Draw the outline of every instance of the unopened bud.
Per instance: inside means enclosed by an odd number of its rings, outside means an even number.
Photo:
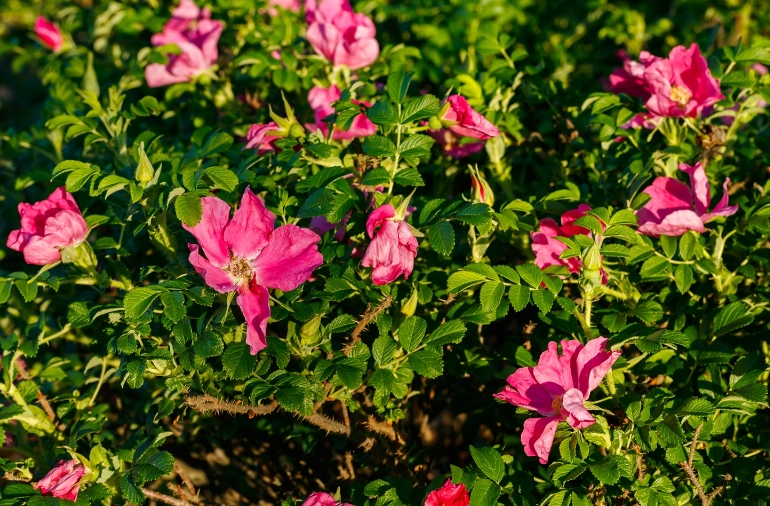
[[[476,174],[471,174],[472,194],[473,198],[478,201],[486,204],[492,207],[494,204],[495,198],[490,186],[479,171]]]
[[[144,149],[144,142],[141,142],[138,148],[139,160],[135,175],[136,180],[141,183],[145,183],[151,181],[155,175],[155,171]]]
[[[318,340],[321,327],[321,320],[323,315],[319,314],[314,317],[302,325],[300,329],[300,338],[303,345],[310,346],[314,345]]]
[[[407,317],[413,316],[417,308],[418,300],[418,290],[414,289],[411,295],[407,301],[402,305],[401,309],[401,313]]]
[[[602,267],[602,259],[598,244],[594,244],[584,251],[582,260],[584,269],[592,271],[600,271]]]
[[[292,124],[289,130],[289,135],[292,137],[298,138],[305,137],[305,132],[303,128],[300,124],[296,123],[295,123],[293,124]]]
[[[441,130],[443,126],[441,121],[438,117],[434,116],[429,118],[429,127],[434,130]]]

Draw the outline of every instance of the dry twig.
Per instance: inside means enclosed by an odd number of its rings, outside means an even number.
[[[376,318],[378,314],[392,305],[392,298],[389,294],[376,307],[372,308],[370,304],[366,311],[351,334],[352,341],[347,344],[343,350],[344,355],[348,355],[354,346],[360,339],[360,335],[372,321]]]
[[[681,462],[680,465],[688,475],[695,487],[703,506],[709,506],[715,497],[719,495],[724,488],[721,486],[717,487],[711,494],[707,495],[693,467],[693,462],[699,436],[703,426],[702,422],[696,429],[692,441],[688,461],[686,462]]]
[[[147,498],[153,500],[166,504],[173,506],[194,506],[193,504],[187,501],[169,496],[150,490],[146,488],[142,488],[141,490]]]
[[[276,410],[279,406],[278,401],[274,400],[267,404],[259,406],[255,406],[220,400],[208,394],[197,396],[186,396],[185,403],[196,411],[203,413],[213,412],[217,413],[222,412],[227,412],[231,414],[247,414],[251,417],[259,415],[266,415]]]

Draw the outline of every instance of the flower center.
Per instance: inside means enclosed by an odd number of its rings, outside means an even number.
[[[560,395],[556,397],[555,397],[552,402],[552,408],[556,413],[560,413],[563,407],[563,397],[564,396]]]
[[[247,259],[237,256],[232,258],[230,262],[229,267],[230,274],[234,277],[248,282],[252,277],[252,268],[250,263]]]
[[[692,97],[692,93],[688,89],[684,87],[674,85],[676,86],[672,86],[670,94],[670,99],[677,104],[680,109],[684,109]]]

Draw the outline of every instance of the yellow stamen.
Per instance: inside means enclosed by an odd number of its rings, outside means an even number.
[[[552,404],[552,408],[556,413],[560,413],[563,407],[563,396],[561,395],[553,399]]]
[[[685,109],[692,97],[692,93],[688,89],[684,87],[674,85],[676,86],[672,86],[670,94],[670,99],[677,104],[680,109]]]
[[[250,262],[244,258],[240,257],[233,257],[230,262],[229,267],[230,274],[234,277],[246,282],[250,281],[252,277],[252,270]]]

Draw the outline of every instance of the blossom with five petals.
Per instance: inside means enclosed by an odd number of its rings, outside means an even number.
[[[243,195],[240,206],[230,219],[230,205],[216,197],[202,197],[202,220],[193,227],[183,224],[184,228],[196,238],[199,244],[188,244],[190,252],[189,261],[210,287],[220,293],[238,291],[237,302],[243,313],[247,324],[247,341],[254,355],[266,346],[266,328],[270,312],[268,288],[290,291],[307,281],[313,270],[323,263],[323,258],[316,247],[321,238],[313,231],[290,224],[286,224],[274,229],[275,215],[266,209],[262,200],[247,188]],[[206,254],[205,259],[200,253],[201,249]]]
[[[738,205],[728,206],[728,187],[730,179],[726,178],[723,184],[723,195],[712,211],[707,212],[711,201],[711,191],[707,176],[701,163],[691,166],[683,163],[679,165],[679,170],[688,173],[690,180],[690,186],[676,179],[663,176],[656,178],[651,185],[643,191],[652,198],[636,213],[638,221],[638,232],[645,235],[657,237],[661,235],[679,236],[691,230],[701,233],[705,231],[704,224],[719,216],[731,216],[738,211]]]
[[[548,349],[542,353],[536,366],[517,369],[507,380],[509,385],[493,396],[514,405],[536,412],[542,416],[525,420],[521,438],[526,456],[538,456],[541,464],[546,464],[559,422],[566,421],[572,428],[583,429],[595,424],[595,420],[585,407],[584,403],[599,385],[620,355],[620,351],[611,352],[605,349],[607,338],[599,337],[588,342],[585,346],[576,340],[561,340],[561,356],[556,342],[549,342]]]

